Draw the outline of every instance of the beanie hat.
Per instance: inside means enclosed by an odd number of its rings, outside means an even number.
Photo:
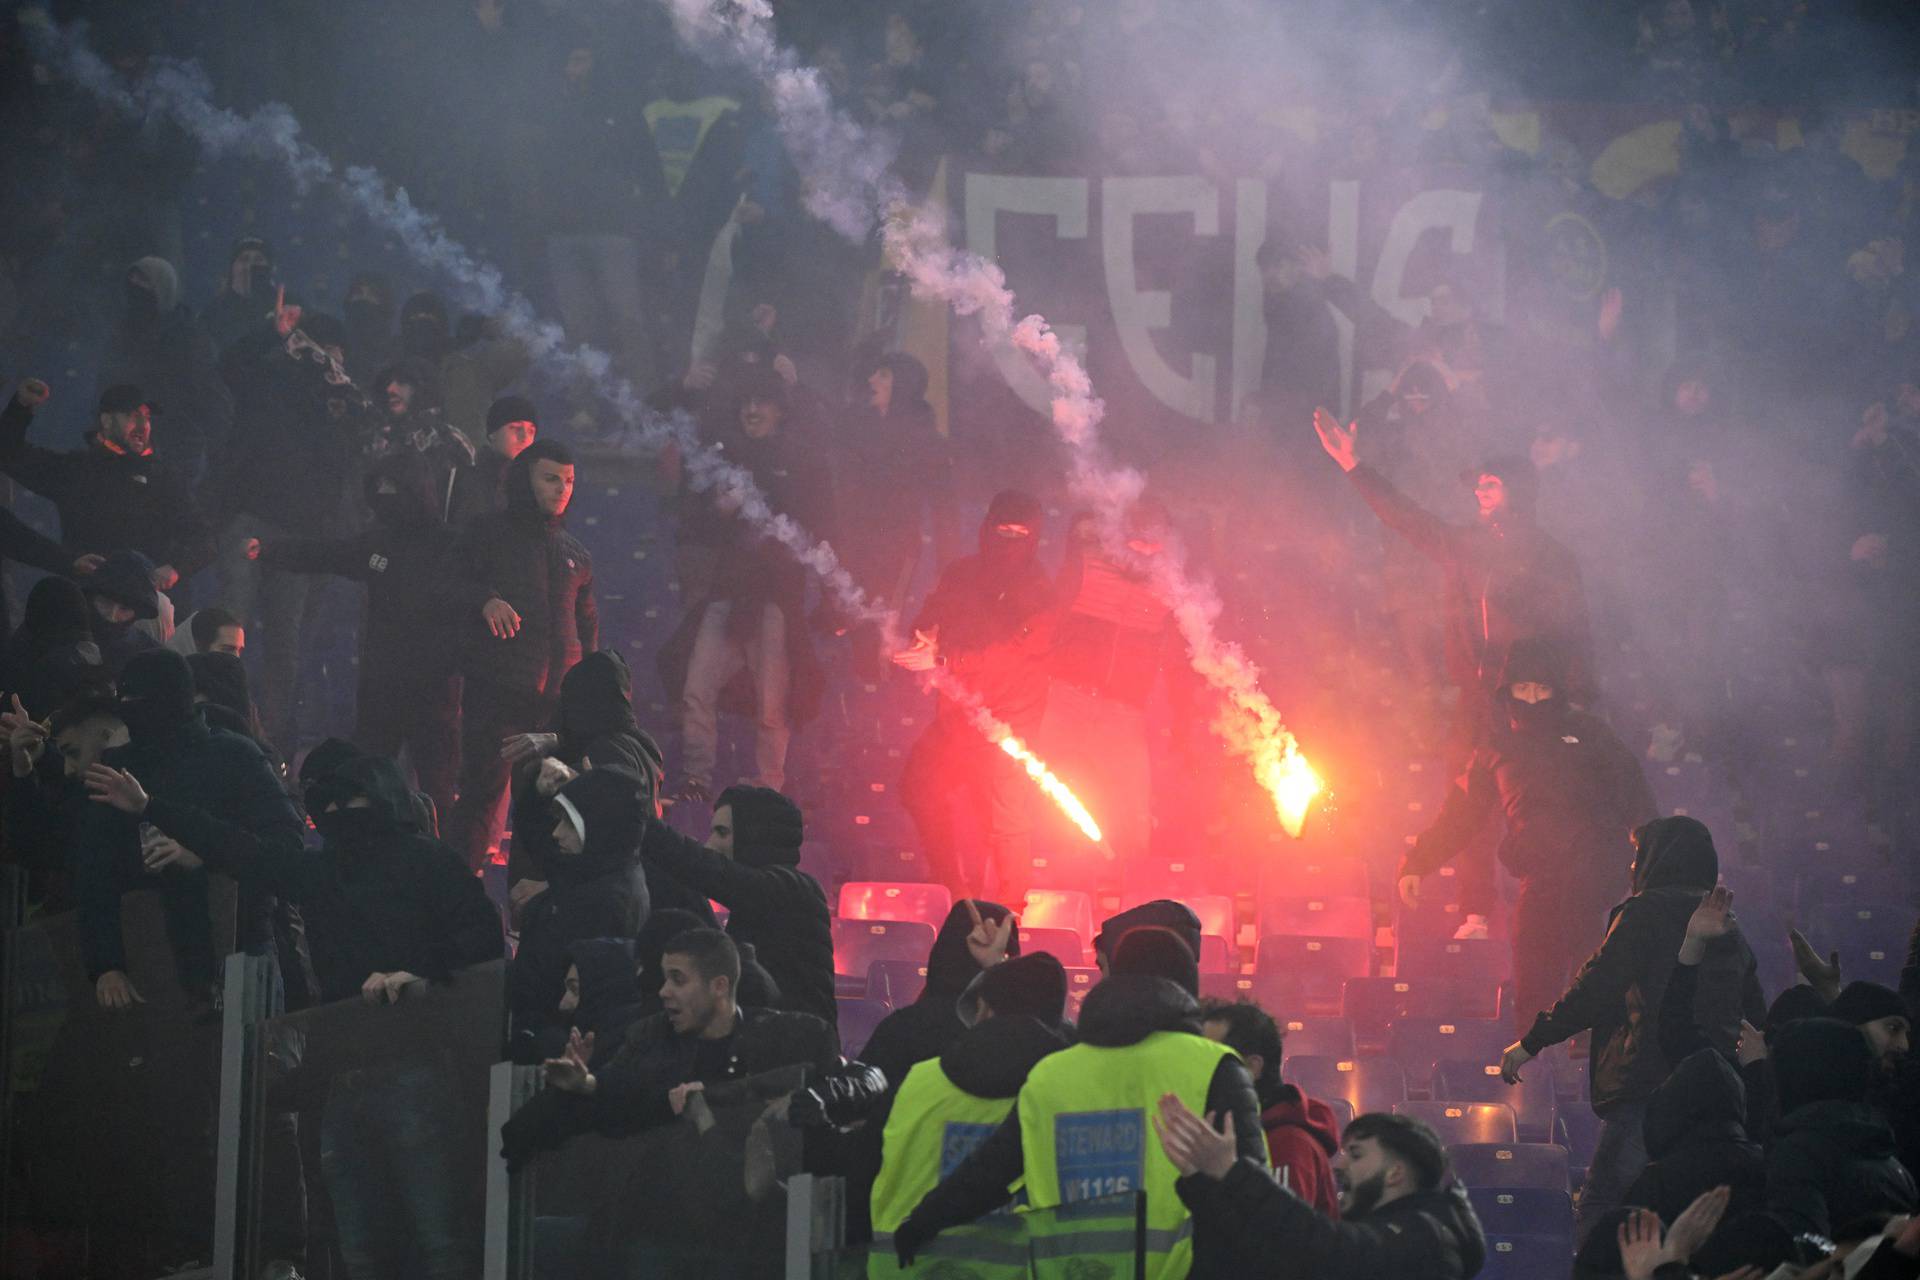
[[[521,421],[533,422],[537,430],[539,424],[535,407],[529,399],[521,396],[510,395],[497,398],[489,408],[486,419],[486,432],[490,435],[509,423]]]
[[[342,765],[364,754],[362,750],[352,743],[342,739],[329,737],[317,744],[308,751],[298,770],[298,781],[304,787],[329,776]]]
[[[1197,956],[1201,948],[1201,926],[1196,914],[1183,903],[1170,899],[1155,899],[1126,910],[1104,921],[1094,939],[1095,950],[1112,962],[1115,948],[1122,937],[1130,930],[1146,926],[1155,926],[1173,931],[1186,944],[1193,955]]]
[[[236,239],[233,243],[230,254],[230,262],[249,250],[256,250],[263,254],[271,264],[275,256],[271,242],[264,238],[256,235],[247,235]]]
[[[1133,928],[1122,937],[1110,960],[1109,973],[1115,976],[1135,975],[1162,978],[1175,983],[1197,998],[1199,987],[1198,963],[1195,954],[1174,930],[1157,926]]]
[[[1780,1032],[1793,1023],[1804,1019],[1827,1016],[1830,1007],[1814,988],[1803,983],[1787,987],[1777,996],[1768,1008],[1763,1028],[1765,1039],[1770,1047],[1775,1043]]]
[[[194,716],[194,678],[185,658],[176,652],[163,648],[140,652],[128,660],[117,682],[116,710],[136,740],[148,733],[162,732]]]
[[[1883,985],[1869,981],[1859,980],[1848,984],[1830,1005],[1831,1017],[1857,1026],[1888,1017],[1909,1017],[1908,1011],[1899,993]]]
[[[244,719],[252,714],[252,706],[245,666],[241,659],[230,653],[198,652],[186,656],[186,662],[192,674],[196,693],[210,702],[231,711]]]
[[[101,596],[130,608],[138,619],[155,619],[159,613],[158,595],[152,583],[153,562],[140,552],[122,549],[108,553],[100,567],[86,577],[83,588],[88,594]],[[188,677],[189,693],[192,679]]]
[[[1037,530],[1044,517],[1044,508],[1038,498],[1019,490],[1005,490],[996,494],[991,500],[986,517],[986,522],[989,527],[1001,524],[1021,524]]]
[[[996,1017],[1026,1016],[1050,1026],[1060,1023],[1064,1012],[1067,989],[1066,974],[1061,962],[1049,953],[1039,952],[1008,960],[980,973],[968,987],[960,1002],[962,1008],[970,1007],[975,999],[984,1000]]]
[[[129,383],[117,383],[103,390],[97,402],[97,412],[101,414],[118,413],[132,413],[144,404],[148,407],[150,416],[160,416],[162,412],[160,405],[149,402],[137,385]]]
[[[731,807],[735,837],[735,856],[744,863],[761,866],[798,864],[800,848],[804,839],[804,825],[801,810],[788,797],[768,787],[737,785],[725,789],[716,799],[714,808]]]
[[[1782,1030],[1771,1050],[1781,1114],[1784,1118],[1803,1106],[1820,1101],[1861,1101],[1866,1097],[1874,1078],[1875,1064],[1871,1046],[1858,1027],[1829,1016],[1799,1020]]]

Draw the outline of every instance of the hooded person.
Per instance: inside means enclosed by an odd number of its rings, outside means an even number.
[[[1108,972],[1116,949],[1127,934],[1138,928],[1158,928],[1172,931],[1196,957],[1201,949],[1202,927],[1198,917],[1187,904],[1171,899],[1154,899],[1123,911],[1103,921],[1093,940],[1096,962],[1103,974]]]
[[[457,528],[476,516],[505,508],[504,480],[509,464],[537,438],[539,431],[539,414],[533,402],[521,395],[498,396],[488,408],[484,419],[485,437],[477,442],[473,465],[457,472],[449,520]]]
[[[265,738],[249,689],[246,669],[242,660],[232,654],[207,652],[187,655],[186,661],[194,679],[196,700],[210,726],[247,737],[261,747],[276,775],[283,773],[279,754]]]
[[[116,712],[128,731],[128,744],[108,751],[87,776],[88,789],[104,800],[102,782],[132,778],[145,806],[147,796],[200,809],[266,848],[297,855],[303,829],[294,807],[259,747],[246,736],[210,728],[196,707],[194,677],[184,657],[157,648],[130,658],[118,681]],[[187,992],[211,992],[227,940],[215,938],[208,900],[208,861],[193,843],[179,842],[199,858],[165,858],[157,875],[146,870],[154,851],[143,848],[139,816],[105,802],[88,805],[76,836],[74,876],[84,960],[102,1006],[122,1009],[138,998],[126,974],[126,946],[121,927],[121,896],[127,889],[157,885],[162,896],[176,967]],[[262,954],[273,944],[271,892],[242,887],[236,945],[249,953]]]
[[[364,497],[375,518],[369,528],[345,538],[294,537],[259,539],[256,553],[260,563],[284,574],[331,574],[366,584],[368,605],[360,636],[354,741],[370,754],[398,757],[404,747],[423,791],[431,797],[437,814],[452,812],[458,766],[459,687],[457,655],[460,624],[479,588],[458,576],[455,536],[440,519],[431,468],[420,456],[402,452],[378,460],[364,478]]]
[[[1653,1209],[1669,1224],[1703,1193],[1725,1185],[1733,1191],[1717,1237],[1725,1236],[1738,1218],[1763,1206],[1766,1177],[1764,1154],[1746,1131],[1747,1096],[1742,1079],[1733,1062],[1708,1047],[1683,1059],[1649,1099],[1643,1132],[1650,1161],[1625,1194],[1625,1203]],[[1733,1262],[1716,1268],[1706,1260],[1725,1261],[1729,1240],[1711,1238],[1704,1253],[1696,1256],[1702,1270],[1712,1275],[1735,1268]]]
[[[1877,1068],[1873,1048],[1859,1028],[1834,1018],[1807,1018],[1783,1028],[1771,1052],[1780,1103],[1780,1119],[1774,1124],[1766,1164],[1766,1211],[1790,1231],[1834,1238],[1841,1227],[1872,1214],[1908,1214],[1917,1204],[1914,1176],[1899,1160],[1893,1127],[1868,1101]]]
[[[1253,1083],[1237,1054],[1201,1034],[1197,958],[1173,931],[1150,927],[1133,929],[1118,943],[1109,974],[1084,1000],[1077,1043],[1035,1063],[1005,1119],[897,1225],[894,1252],[905,1267],[945,1230],[974,1220],[1006,1204],[1022,1178],[1031,1207],[1042,1212],[1101,1197],[1090,1186],[1110,1186],[1146,1192],[1146,1276],[1223,1275],[1233,1248],[1220,1232],[1188,1232],[1189,1211],[1173,1189],[1178,1173],[1150,1129],[1149,1116],[1171,1092],[1197,1113],[1223,1116],[1239,1156],[1266,1170],[1267,1148]],[[1125,1266],[1136,1233],[1132,1196],[1112,1227],[1129,1245],[1109,1266]],[[1083,1209],[1074,1230],[1098,1231],[1108,1214]]]
[[[44,383],[24,381],[0,412],[0,470],[55,505],[63,546],[37,536],[9,516],[0,521],[0,555],[55,573],[76,574],[80,552],[104,554],[119,550],[137,551],[165,570],[154,581],[170,589],[212,561],[215,549],[212,531],[193,495],[190,474],[174,455],[172,427],[180,408],[153,395],[150,388],[123,381],[104,388],[80,449],[62,451],[27,442],[34,412],[51,395]],[[164,418],[164,428],[155,428],[155,417]]]
[[[805,827],[800,809],[787,797],[766,787],[737,785],[724,790],[714,803],[710,835],[702,845],[659,820],[648,821],[641,851],[649,876],[657,867],[683,886],[729,909],[726,932],[737,944],[751,944],[781,992],[780,1009],[811,1014],[837,1026],[831,915],[824,892],[814,878],[799,867]]]
[[[479,517],[459,532],[454,562],[460,583],[472,585],[470,606],[462,615],[461,770],[459,797],[448,826],[448,839],[477,868],[485,861],[497,835],[511,770],[500,746],[510,735],[540,732],[552,720],[562,677],[586,654],[598,649],[599,629],[591,553],[564,526],[576,479],[573,454],[558,442],[536,441],[508,466],[505,509]]]
[[[876,1026],[861,1051],[861,1060],[883,1071],[890,1088],[876,1116],[850,1138],[847,1208],[850,1239],[866,1238],[867,1192],[879,1170],[882,1156],[882,1136],[894,1092],[917,1064],[939,1057],[966,1031],[968,1024],[961,1011],[968,992],[985,971],[969,943],[975,910],[983,923],[998,927],[1012,914],[1006,906],[992,902],[963,900],[953,903],[926,958],[926,981],[914,1001],[888,1013]],[[1006,956],[1020,956],[1018,927],[1008,926]]]
[[[1602,1213],[1616,1206],[1648,1160],[1642,1127],[1650,1096],[1671,1071],[1657,1033],[1660,1007],[1692,914],[1718,880],[1719,864],[1710,831],[1695,818],[1680,816],[1657,819],[1635,829],[1631,895],[1613,910],[1605,938],[1554,1006],[1538,1014],[1528,1032],[1503,1055],[1502,1073],[1511,1082],[1520,1068],[1547,1048],[1587,1029],[1593,1030],[1591,1100],[1603,1125],[1578,1212],[1582,1234]],[[1743,1018],[1754,1022],[1765,1016],[1753,952],[1737,929],[1713,942],[1699,967],[1694,1019],[1714,1049],[1731,1057]]]
[[[182,620],[166,643],[168,647],[188,658],[197,653],[216,652],[242,657],[245,647],[245,628],[240,619],[224,608],[210,607],[197,610]]]
[[[1851,981],[1830,1004],[1831,1016],[1860,1027],[1875,1052],[1876,1070],[1869,1100],[1887,1119],[1895,1131],[1901,1161],[1910,1171],[1920,1167],[1920,1066],[1911,1053],[1912,1013],[1899,991],[1868,981]]]
[[[954,680],[1018,735],[1030,739],[1041,723],[1050,677],[1048,656],[1053,628],[1053,586],[1036,559],[1045,509],[1033,496],[1010,489],[993,497],[979,532],[979,552],[948,565],[914,623],[915,645],[893,657],[897,665],[922,672],[943,663]],[[997,874],[1000,895],[1018,911],[1023,904],[1032,862],[1031,784],[1016,764],[980,734],[969,708],[944,695],[938,698],[934,720],[908,754],[899,793],[918,831],[932,878],[964,897],[986,878],[986,869],[963,865],[954,810],[961,805],[986,816],[988,861]]]
[[[461,473],[473,466],[477,455],[473,442],[444,419],[441,375],[436,365],[409,356],[377,373],[368,389],[378,410],[368,421],[361,447],[363,457],[372,463],[401,452],[419,456],[428,468],[436,508],[442,519],[451,519],[453,493]]]
[[[595,1044],[616,1045],[623,1041],[627,1028],[650,1014],[644,997],[633,938],[605,937],[581,939],[568,948],[575,982],[571,1009],[564,1000],[561,1007],[573,1029],[595,1036]],[[554,1027],[542,1042],[552,1050],[542,1057],[556,1057],[565,1049],[565,1028]],[[526,1056],[517,1052],[511,1055],[515,1061],[524,1061]]]
[[[1552,640],[1559,646],[1566,665],[1566,697],[1584,703],[1593,691],[1591,627],[1578,564],[1571,552],[1544,532],[1537,521],[1538,475],[1529,457],[1493,454],[1462,477],[1478,503],[1479,518],[1470,524],[1452,523],[1421,507],[1372,467],[1357,458],[1354,428],[1344,427],[1326,410],[1317,410],[1313,422],[1324,447],[1380,519],[1441,567],[1441,606],[1447,680],[1464,691],[1463,710],[1474,727],[1483,722],[1510,644],[1528,636]]]
[[[1248,1278],[1310,1276],[1326,1280],[1470,1280],[1487,1258],[1486,1239],[1463,1186],[1453,1179],[1445,1146],[1430,1127],[1414,1117],[1383,1113],[1358,1115],[1348,1126],[1333,1170],[1341,1186],[1339,1219],[1321,1214],[1245,1158],[1235,1159],[1217,1134],[1200,1139],[1208,1124],[1182,1102],[1169,1100],[1156,1118],[1160,1136],[1182,1173],[1175,1190],[1192,1212],[1197,1262],[1200,1241],[1212,1240],[1231,1267],[1206,1273]]]
[[[168,451],[183,477],[197,477],[203,457],[215,443],[226,439],[234,421],[234,402],[221,376],[206,329],[183,302],[178,272],[167,260],[149,255],[132,263],[124,276],[125,309],[120,324],[114,330],[101,366],[108,382],[136,384],[168,410]],[[273,310],[270,297],[260,309],[262,318]],[[100,548],[136,544],[103,543]]]
[[[18,696],[31,715],[43,717],[62,706],[86,688],[104,685],[110,678],[102,664],[101,650],[93,632],[93,611],[81,587],[65,578],[47,577],[35,583],[28,593],[22,622],[4,647],[4,688]]]
[[[121,550],[108,554],[99,568],[87,577],[83,589],[91,609],[90,626],[104,669],[116,678],[132,657],[159,647],[159,642],[140,623],[149,623],[160,617],[160,598],[152,583],[153,565],[138,552]]]
[[[216,355],[222,355],[237,342],[266,325],[274,309],[275,293],[274,251],[269,241],[257,236],[242,236],[234,241],[230,251],[228,266],[212,301],[202,314],[202,322]]]
[[[915,1063],[895,1089],[884,1125],[881,1161],[869,1195],[875,1249],[868,1267],[871,1275],[899,1272],[888,1254],[892,1233],[923,1198],[1006,1118],[1035,1064],[1069,1045],[1063,1017],[1067,984],[1064,969],[1053,955],[1038,953],[1013,959],[981,972],[968,989],[977,1014],[971,1026],[936,1056]],[[928,1255],[954,1254],[957,1231]]]
[[[510,1015],[515,1033],[559,1024],[557,1012],[574,943],[589,938],[634,938],[650,912],[647,880],[640,866],[639,847],[644,827],[652,813],[651,792],[643,778],[612,765],[582,773],[554,794],[555,831],[552,856],[547,860],[547,887],[522,905],[519,916],[520,940],[509,974]]]
[[[1602,720],[1570,706],[1565,664],[1555,644],[1527,637],[1511,644],[1494,698],[1494,715],[1433,821],[1405,853],[1399,871],[1399,893],[1409,910],[1419,905],[1422,878],[1475,849],[1480,832],[1497,810],[1506,826],[1497,854],[1500,864],[1521,883],[1512,937],[1516,1030],[1523,1031],[1559,995],[1571,973],[1600,942],[1619,883],[1619,868],[1629,854],[1628,833],[1659,814],[1636,754]],[[1463,936],[1484,936],[1492,899],[1491,876],[1462,874]]]

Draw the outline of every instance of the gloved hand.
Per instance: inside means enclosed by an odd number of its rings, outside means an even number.
[[[902,1269],[912,1266],[918,1253],[931,1243],[938,1233],[918,1223],[915,1215],[911,1215],[895,1229],[894,1242],[897,1261]]]
[[[799,1128],[819,1127],[828,1124],[827,1102],[816,1089],[800,1089],[791,1094],[788,1101],[787,1117],[790,1124]]]

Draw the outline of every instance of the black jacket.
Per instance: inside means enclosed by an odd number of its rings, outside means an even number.
[[[733,860],[716,853],[660,821],[650,821],[641,847],[649,878],[656,867],[685,886],[729,908],[726,930],[736,941],[750,943],[781,990],[781,1009],[810,1014],[837,1027],[831,917],[825,894],[813,877],[797,868],[798,852],[739,850]]]
[[[820,442],[804,423],[790,416],[772,436],[754,440],[737,429],[723,433],[719,443],[727,460],[749,471],[773,513],[789,516],[818,541],[833,540],[832,478],[822,458]],[[790,552],[737,515],[721,515],[717,529],[720,554],[710,601],[732,601],[734,616],[757,618],[760,606],[770,603],[782,608],[790,631],[800,629],[808,573]],[[719,493],[710,491],[703,500],[712,503]]]
[[[476,448],[473,464],[454,471],[452,494],[446,522],[456,529],[464,527],[476,518],[504,510],[506,499],[504,484],[510,460],[492,448],[483,444]]]
[[[1690,916],[1718,875],[1717,858],[1703,826],[1675,817],[1654,825],[1665,834],[1640,850],[1633,895],[1615,908],[1606,937],[1553,1008],[1539,1014],[1521,1043],[1533,1055],[1590,1027],[1595,1034],[1590,1098],[1598,1113],[1618,1102],[1646,1100],[1671,1071],[1658,1033],[1662,997]],[[1752,950],[1737,931],[1712,943],[1701,969],[1694,1016],[1717,1050],[1731,1055],[1742,1016],[1758,1023],[1765,1015]]]
[[[1047,661],[1057,616],[1054,588],[1044,569],[1032,557],[1000,559],[991,545],[992,529],[981,528],[981,553],[960,558],[946,567],[913,624],[915,631],[938,630],[939,657],[963,685],[982,698],[990,710],[1020,733],[1030,734],[1038,727],[1052,674]],[[964,716],[965,712],[943,697],[938,707],[943,714]]]
[[[85,687],[103,685],[106,678],[92,628],[94,612],[78,585],[63,578],[49,577],[36,582],[28,593],[22,623],[0,651],[0,687],[19,696],[28,713],[43,720]]]
[[[1792,1232],[1832,1236],[1835,1229],[1874,1214],[1912,1212],[1916,1206],[1915,1177],[1897,1160],[1894,1133],[1884,1117],[1865,1102],[1829,1099],[1799,1107],[1775,1122],[1766,1165],[1766,1200],[1768,1213]]]
[[[1029,1016],[1002,1017],[994,1016],[964,1032],[938,1058],[942,1070],[954,1086],[977,1098],[1015,1098],[1035,1065],[1047,1055],[1069,1047],[1070,1042],[1060,1027],[1047,1025]]]
[[[1317,1280],[1466,1280],[1478,1273],[1486,1255],[1484,1234],[1462,1187],[1410,1194],[1364,1214],[1331,1221],[1277,1183],[1262,1167],[1243,1158],[1219,1181],[1195,1174],[1180,1179],[1175,1188],[1193,1214],[1196,1250],[1194,1274],[1200,1274],[1199,1249],[1202,1241],[1227,1240],[1244,1264],[1230,1274],[1239,1277],[1313,1277]]]
[[[520,941],[507,977],[513,1031],[563,1024],[558,1008],[575,943],[594,938],[632,938],[644,923],[649,910],[648,887],[639,863],[639,841],[650,808],[637,777],[618,768],[592,769],[565,785],[558,793],[576,808],[585,824],[585,847],[576,855],[555,852],[547,864],[548,888],[527,903],[521,916]]]
[[[594,595],[592,559],[584,546],[567,531],[561,518],[548,517],[537,507],[531,488],[531,465],[524,454],[508,469],[504,510],[478,518],[462,531],[457,554],[462,578],[477,585],[480,605],[495,596],[508,602],[522,618],[520,631],[508,640],[493,636],[476,606],[464,625],[466,675],[510,688],[539,693],[555,692],[560,679],[584,654],[598,648],[598,614]]]
[[[942,1230],[974,1220],[1008,1202],[1011,1187],[1026,1174],[1018,1101],[1004,1121],[969,1157],[921,1201],[896,1232],[896,1240],[915,1250]],[[1191,994],[1167,979],[1130,975],[1104,979],[1086,998],[1077,1030],[1081,1043],[1102,1047],[1122,1047],[1137,1044],[1158,1030],[1200,1034],[1199,1006]],[[1210,1080],[1204,1111],[1230,1115],[1240,1156],[1265,1167],[1267,1148],[1256,1091],[1244,1065],[1237,1056],[1225,1055]],[[1227,1276],[1219,1235],[1195,1233],[1194,1275]]]
[[[288,796],[257,745],[245,737],[211,728],[198,713],[156,741],[135,742],[107,751],[102,762],[133,772],[151,798],[148,814],[139,820],[106,804],[92,803],[81,813],[73,868],[84,952],[90,979],[126,966],[121,925],[121,894],[129,889],[157,886],[166,898],[170,939],[184,980],[212,982],[218,975],[205,888],[208,871],[227,871],[200,843],[162,825],[163,831],[200,856],[207,865],[194,871],[172,869],[155,878],[140,870],[139,823],[159,823],[152,813],[175,806],[218,815],[229,828],[264,850],[288,857],[299,855],[303,827]],[[270,937],[271,888],[242,884],[238,943],[244,950],[262,950]]]
[[[430,475],[417,457],[402,453],[376,463],[365,484],[377,520],[361,533],[341,538],[276,538],[262,542],[261,564],[296,573],[326,573],[363,582],[367,589],[367,609],[361,635],[359,685],[362,702],[412,696],[415,682],[448,678],[457,671],[457,643],[466,622],[486,602],[476,585],[458,576],[454,535],[434,512]]]
[[[369,798],[386,825],[372,840],[329,841],[316,851],[268,843],[196,806],[153,799],[145,819],[244,884],[257,883],[301,907],[323,1001],[355,998],[369,974],[403,971],[443,982],[459,969],[500,958],[506,952],[498,913],[465,863],[444,844],[416,833],[413,802],[396,765],[382,757],[361,757],[343,764],[332,777]]]
[[[33,412],[11,397],[0,414],[0,470],[51,501],[58,511],[62,541],[81,552],[103,554],[122,549],[139,551],[157,565],[170,564],[185,578],[211,562],[215,553],[213,536],[194,501],[186,478],[162,463],[156,453],[138,456],[112,451],[89,432],[87,447],[63,453],[26,442]],[[9,514],[0,525],[0,555],[56,573],[68,572],[76,555],[22,525]]]
[[[205,504],[215,524],[222,527],[237,514],[251,514],[279,528],[300,530],[308,536],[323,536],[338,527],[356,452],[357,426],[367,412],[359,391],[327,383],[324,368],[303,355],[294,355],[270,328],[235,345],[232,355],[236,380],[234,427],[229,439],[211,457],[204,489]]]
[[[1723,1223],[1729,1224],[1763,1204],[1766,1174],[1761,1146],[1749,1139],[1745,1126],[1747,1103],[1741,1076],[1730,1061],[1711,1048],[1703,1048],[1680,1062],[1670,1077],[1651,1095],[1642,1129],[1650,1161],[1627,1193],[1624,1203],[1652,1208],[1669,1223],[1700,1195],[1724,1184],[1733,1192]]]

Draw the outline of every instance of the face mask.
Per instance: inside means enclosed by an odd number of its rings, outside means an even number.
[[[163,700],[151,698],[122,699],[116,706],[117,715],[127,726],[130,740],[136,743],[162,736],[185,721],[191,714],[191,710],[169,705]]]
[[[256,263],[249,268],[249,297],[258,298],[270,294],[273,290],[273,269],[270,264]]]
[[[1509,697],[1507,701],[1508,713],[1512,722],[1523,731],[1544,731],[1556,725],[1561,718],[1561,706],[1559,698],[1555,697],[1536,703],[1528,703]]]
[[[158,299],[153,292],[140,286],[129,283],[126,287],[127,312],[130,318],[136,320],[150,320],[158,317],[159,313]]]
[[[351,847],[363,845],[381,836],[395,831],[394,825],[382,812],[373,808],[343,808],[313,814],[316,828],[328,844]]]

